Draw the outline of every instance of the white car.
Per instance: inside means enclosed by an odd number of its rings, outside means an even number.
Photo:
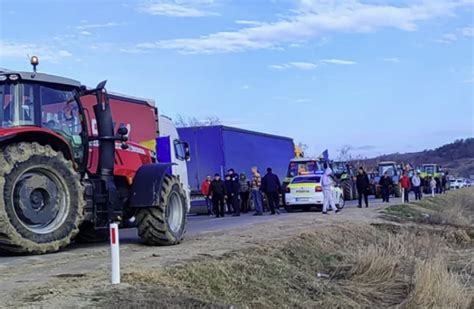
[[[459,179],[454,179],[450,180],[450,189],[457,189],[464,188],[466,185],[466,183],[464,179],[458,178]]]
[[[308,210],[312,207],[321,207],[323,203],[323,195],[321,183],[322,175],[306,175],[302,176],[298,176],[292,179],[290,183],[286,188],[285,199],[285,208],[290,212],[296,209]],[[342,209],[345,203],[342,189],[337,186],[332,186],[331,188],[333,195],[333,199],[335,202],[337,208]]]

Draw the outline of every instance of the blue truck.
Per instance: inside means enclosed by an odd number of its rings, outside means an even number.
[[[273,171],[282,180],[286,177],[289,160],[294,157],[294,146],[293,139],[286,137],[251,131],[220,125],[215,126],[209,126],[178,128],[178,133],[181,140],[189,144],[191,160],[187,162],[188,178],[192,199],[191,208],[195,213],[197,207],[202,206],[201,184],[207,175],[218,173],[222,176],[232,167],[238,173],[244,172],[249,177],[252,166],[257,166],[263,176],[267,167],[272,167]]]

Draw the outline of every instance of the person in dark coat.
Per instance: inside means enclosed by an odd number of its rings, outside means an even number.
[[[357,208],[361,208],[362,206],[362,198],[364,198],[365,206],[368,207],[368,195],[370,184],[370,182],[367,174],[364,170],[362,166],[361,168],[360,166],[358,174],[356,177],[356,185],[358,193],[359,199]]]
[[[243,213],[247,213],[249,209],[250,186],[250,182],[247,178],[246,174],[241,172],[239,180],[240,184],[240,192],[241,210]]]
[[[210,190],[210,196],[212,200],[214,209],[214,213],[217,217],[215,218],[224,217],[225,209],[224,201],[227,196],[226,188],[224,183],[221,179],[219,174],[217,172],[214,177],[214,180],[211,182],[209,192]]]
[[[239,202],[240,184],[239,176],[233,169],[229,169],[226,178],[225,184],[227,192],[227,203],[230,213],[233,213],[233,216],[240,216],[240,206]]]
[[[381,186],[381,190],[383,202],[389,202],[389,197],[390,187],[394,186],[393,185],[393,182],[391,177],[389,177],[387,172],[385,172],[383,176],[380,178],[379,185]]]
[[[267,174],[263,177],[262,182],[262,191],[266,194],[271,213],[273,216],[275,213],[280,214],[279,209],[280,199],[279,195],[281,192],[281,184],[278,176],[272,173],[272,168],[268,167],[267,170]]]

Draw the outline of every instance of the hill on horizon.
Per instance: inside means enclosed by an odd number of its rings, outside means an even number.
[[[369,159],[363,161],[368,168],[373,168],[381,161],[394,161],[398,163],[408,164],[408,163],[414,166],[419,166],[423,164],[432,163],[438,164],[447,169],[450,175],[456,176],[460,176],[468,178],[472,175],[474,175],[474,138],[458,139],[452,143],[444,145],[432,150],[426,150],[418,152],[404,153],[396,153],[384,155]]]

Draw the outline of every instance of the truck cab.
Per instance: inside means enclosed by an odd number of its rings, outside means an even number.
[[[171,118],[160,114],[159,119],[159,138],[157,138],[157,160],[161,163],[172,163],[171,174],[177,176],[182,184],[187,197],[187,207],[189,213],[190,207],[190,188],[188,180],[187,161],[190,161],[190,151],[188,143],[180,140],[178,132]]]

